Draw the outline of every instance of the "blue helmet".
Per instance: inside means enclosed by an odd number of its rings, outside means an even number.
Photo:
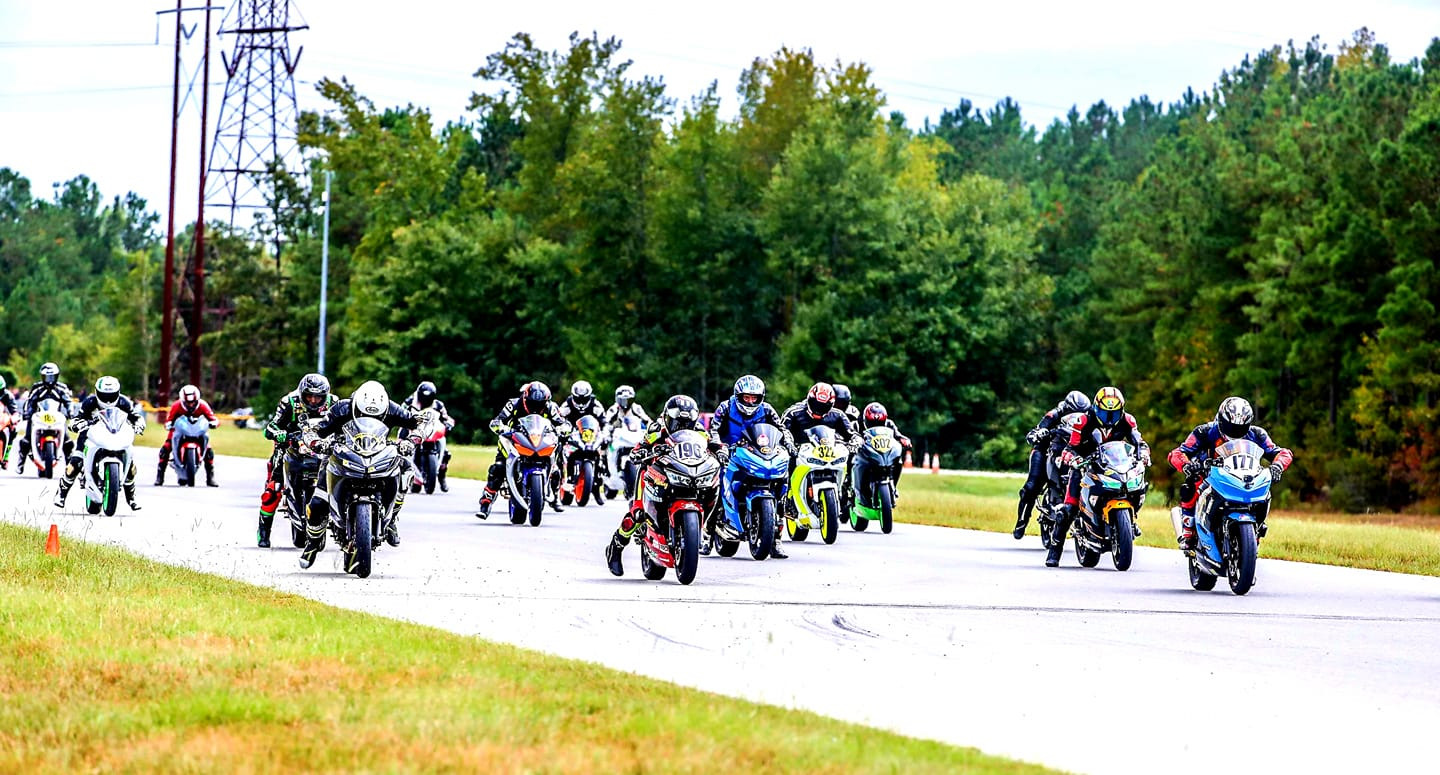
[[[765,400],[765,385],[761,379],[753,375],[744,375],[735,382],[734,389],[734,402],[742,414],[748,417],[754,414]]]

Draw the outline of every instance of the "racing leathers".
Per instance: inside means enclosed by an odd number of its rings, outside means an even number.
[[[162,486],[172,452],[171,447],[175,423],[182,415],[192,419],[205,418],[210,429],[217,427],[219,422],[209,404],[203,399],[197,402],[195,408],[187,410],[181,401],[174,402],[169,408],[165,424],[167,435],[159,450],[159,456],[155,486]],[[214,448],[207,444],[203,460],[207,486],[217,486],[214,477]]]
[[[712,417],[709,429],[709,436],[729,448],[738,443],[749,428],[759,424],[770,424],[780,430],[781,442],[793,460],[797,450],[793,440],[783,426],[782,418],[770,404],[762,401],[752,414],[747,416],[741,411],[737,399],[732,396],[718,405]],[[781,549],[781,537],[784,531],[777,529],[770,557],[778,559],[788,558],[788,554]],[[707,529],[705,533],[708,542],[711,531]]]
[[[1134,417],[1127,412],[1113,427],[1107,427],[1100,423],[1092,407],[1071,432],[1066,449],[1061,454],[1061,460],[1070,468],[1064,505],[1055,523],[1051,546],[1047,555],[1046,564],[1053,567],[1058,562],[1063,551],[1065,538],[1074,519],[1078,502],[1082,473],[1076,462],[1095,453],[1101,444],[1113,441],[1126,441],[1136,447],[1143,463],[1148,466],[1151,460],[1149,446],[1139,431]]]
[[[17,426],[22,418],[17,402],[8,389],[0,385],[0,405],[11,417],[11,422],[0,433],[0,469],[8,468],[10,450],[17,434]]]
[[[597,399],[592,396],[587,406],[582,407],[577,404],[574,396],[567,396],[559,406],[559,418],[572,429],[582,416],[589,415],[600,421],[602,430],[605,426],[604,421],[607,411],[605,406]],[[566,446],[562,441],[556,451],[556,473],[559,491],[563,495],[569,492],[571,485],[568,479],[568,461],[565,454]],[[608,474],[608,470],[601,473]]]
[[[72,393],[65,383],[59,381],[52,383],[41,382],[33,384],[23,405],[22,416],[25,424],[19,440],[19,459],[17,473],[23,473],[26,460],[31,452],[32,419],[41,402],[47,399],[52,399],[58,402],[62,417],[69,419],[74,411]],[[75,448],[73,441],[67,439],[63,440],[63,452],[67,458],[72,455]]]
[[[498,435],[514,430],[519,419],[530,414],[539,414],[554,425],[558,434],[563,435],[569,432],[570,426],[561,416],[561,409],[554,401],[547,401],[539,411],[530,411],[527,401],[518,397],[509,399],[489,425],[490,430]],[[497,445],[497,456],[488,470],[486,486],[480,501],[480,509],[475,515],[482,519],[488,518],[490,506],[504,481],[507,452],[502,445]],[[556,512],[562,511],[553,486],[548,504]]]
[[[1046,413],[1026,436],[1026,440],[1032,447],[1029,457],[1027,479],[1020,490],[1016,525],[1013,532],[1017,539],[1022,538],[1030,520],[1034,503],[1048,477],[1046,462],[1051,456],[1060,453],[1068,443],[1068,434],[1064,434],[1062,420],[1073,411],[1068,396]]]
[[[413,475],[413,464],[410,460],[415,439],[411,436],[419,427],[419,417],[399,404],[390,401],[384,414],[375,418],[384,424],[388,430],[399,428],[412,433],[403,433],[397,442],[402,460],[401,472],[396,475],[394,503],[382,533],[391,546],[399,546],[398,516],[403,506],[408,489],[409,478]],[[308,568],[325,545],[326,528],[331,524],[331,492],[337,482],[326,466],[322,471],[307,509],[307,542],[301,554],[301,568]],[[358,417],[354,411],[352,399],[347,398],[335,402],[318,422],[304,430],[302,442],[319,452],[323,447],[318,440],[326,440],[340,432],[348,422]]]
[[[401,405],[418,416],[425,408],[433,408],[438,413],[447,433],[454,429],[455,421],[449,414],[444,402],[437,398],[433,399],[430,406],[422,406],[417,393],[412,393]],[[437,473],[437,482],[442,492],[448,492],[447,476],[449,463],[453,455],[446,444]]]
[[[627,408],[623,408],[617,403],[612,405],[604,411],[603,417],[601,417],[602,427],[612,430],[622,425],[627,417],[633,416],[639,419],[648,428],[652,420],[641,405],[636,401],[632,400]]]
[[[82,401],[79,409],[70,423],[71,429],[77,432],[73,450],[69,456],[65,472],[59,484],[55,505],[62,508],[69,490],[73,485],[84,464],[83,457],[89,426],[100,421],[101,415],[107,409],[93,393]],[[135,429],[137,435],[143,433],[146,423],[141,407],[122,394],[116,400],[114,407],[125,413]],[[132,455],[129,469],[126,473],[123,489],[127,503],[132,511],[141,510],[135,498],[136,481],[136,466]]]
[[[1196,537],[1194,526],[1194,509],[1205,483],[1203,462],[1210,457],[1214,449],[1231,440],[1222,433],[1217,422],[1212,421],[1197,426],[1182,444],[1169,453],[1167,460],[1176,471],[1182,474],[1182,482],[1179,490],[1182,528],[1178,541],[1183,548],[1194,548]],[[1265,429],[1252,424],[1243,438],[1260,446],[1275,478],[1288,469],[1294,460],[1292,451],[1275,444]]]
[[[314,412],[308,409],[298,389],[288,394],[279,401],[263,431],[263,436],[274,444],[267,466],[266,483],[261,495],[257,539],[257,545],[263,548],[270,546],[270,536],[275,512],[282,499],[285,473],[284,461],[287,455],[299,454],[298,446],[303,432],[312,421],[318,421],[338,400],[334,394],[327,394],[324,405]]]

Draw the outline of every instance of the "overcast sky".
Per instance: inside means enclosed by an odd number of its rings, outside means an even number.
[[[1140,95],[1172,102],[1189,86],[1203,92],[1249,52],[1317,35],[1333,48],[1367,25],[1400,61],[1418,57],[1440,29],[1440,0],[1208,0],[1201,2],[1034,0],[1030,2],[797,2],[738,0],[717,3],[427,0],[405,3],[370,0],[299,0],[295,5],[310,29],[292,35],[292,47],[304,49],[296,75],[300,109],[322,109],[312,85],[321,78],[346,76],[378,105],[413,103],[431,109],[440,124],[463,114],[470,92],[486,87],[470,75],[517,31],[529,32],[546,49],[562,48],[571,30],[621,38],[635,73],[661,76],[681,104],[717,80],[728,112],[735,109],[734,89],[741,71],[757,56],[768,56],[781,46],[812,49],[821,62],[860,60],[870,65],[890,104],[916,126],[965,98],[986,107],[1005,95],[1016,97],[1028,122],[1043,126],[1075,104],[1082,110],[1100,99],[1119,106]],[[0,0],[0,167],[13,167],[30,179],[37,194],[48,195],[51,184],[84,173],[96,180],[107,198],[133,189],[164,214],[167,187],[173,16],[164,16],[157,46],[157,10],[174,7],[174,0],[67,0],[63,2]],[[193,214],[199,113],[190,108],[182,122],[180,213]],[[185,47],[186,68],[199,64],[199,32]],[[212,86],[211,131],[224,86]],[[212,84],[224,80],[217,56]],[[203,14],[190,13],[187,22],[203,22]]]

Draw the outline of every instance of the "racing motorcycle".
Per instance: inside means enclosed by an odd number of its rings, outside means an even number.
[[[1195,506],[1196,548],[1184,550],[1188,561],[1191,587],[1201,591],[1213,590],[1219,575],[1225,575],[1233,594],[1244,595],[1253,587],[1258,559],[1258,544],[1267,532],[1265,522],[1271,503],[1272,476],[1263,459],[1265,452],[1260,445],[1247,439],[1233,439],[1219,446],[1205,461],[1207,468],[1202,492]],[[1182,514],[1177,506],[1170,513],[1178,539],[1183,534]]]
[[[127,413],[116,407],[109,407],[101,411],[95,423],[89,425],[83,457],[82,475],[85,479],[86,511],[90,514],[114,515],[120,498],[121,489],[131,470],[133,445],[138,429],[132,425]]]
[[[640,541],[641,567],[644,577],[651,580],[662,580],[667,568],[675,568],[677,581],[685,585],[692,583],[698,570],[702,515],[709,513],[715,506],[719,491],[721,467],[714,455],[709,452],[706,437],[694,431],[686,430],[673,434],[662,454],[647,465],[643,473],[643,508],[646,518]]]
[[[848,448],[839,441],[834,429],[824,426],[818,426],[807,430],[807,441],[799,447],[795,467],[790,479],[790,498],[794,505],[796,517],[786,516],[785,523],[787,533],[793,541],[806,541],[811,529],[819,529],[824,544],[833,544],[837,538],[840,509],[840,492],[849,456]]]
[[[415,467],[419,476],[412,479],[411,492],[418,493],[422,487],[426,494],[433,494],[438,480],[439,465],[443,459],[446,448],[446,435],[447,431],[438,411],[432,406],[421,411],[417,433],[422,440],[416,447],[414,458]]]
[[[559,435],[550,421],[541,416],[531,414],[519,419],[517,428],[499,435],[500,444],[507,456],[505,469],[511,524],[524,524],[528,518],[531,527],[540,524],[548,490],[553,460],[559,441]]]
[[[1064,448],[1073,431],[1085,417],[1085,413],[1077,412],[1065,415],[1049,437],[1044,441],[1046,478],[1041,491],[1036,497],[1034,510],[1044,548],[1049,549],[1053,541],[1054,526],[1065,499],[1070,468],[1061,462],[1058,452]],[[1054,440],[1058,438],[1064,440],[1057,445]]]
[[[67,414],[59,400],[49,398],[41,400],[36,406],[31,418],[31,453],[38,477],[47,479],[54,478],[56,465],[63,463]]]
[[[289,442],[283,460],[284,496],[281,507],[286,511],[290,525],[293,545],[297,548],[303,548],[306,542],[306,517],[308,505],[316,487],[322,460],[308,445],[299,443],[302,434],[296,434],[295,438]],[[307,426],[312,428],[320,422],[320,417],[307,420]]]
[[[1081,464],[1079,511],[1071,531],[1077,560],[1082,567],[1096,567],[1103,552],[1110,552],[1117,571],[1127,571],[1132,563],[1136,516],[1143,505],[1148,487],[1145,466],[1136,448],[1127,442],[1111,441],[1100,445],[1095,454]]]
[[[311,445],[317,452],[329,454],[326,468],[331,506],[330,534],[341,550],[344,570],[362,579],[371,574],[373,552],[379,547],[393,517],[392,512],[403,477],[404,461],[395,444],[387,440],[389,428],[377,418],[361,417],[346,422],[336,439],[320,439]]]
[[[202,417],[192,417],[181,414],[174,423],[171,438],[171,450],[170,465],[176,472],[179,486],[194,487],[196,476],[209,445],[208,435],[209,421]]]
[[[741,540],[747,541],[751,556],[757,560],[767,559],[771,554],[776,536],[776,504],[787,495],[789,457],[782,443],[783,433],[773,425],[761,423],[750,427],[733,449],[724,472],[722,486],[723,518],[715,521],[716,551],[723,557],[734,556]]]
[[[573,432],[566,438],[564,455],[566,468],[565,486],[561,488],[562,503],[569,505],[574,502],[581,507],[587,506],[593,494],[597,503],[603,505],[604,501],[603,489],[597,485],[597,476],[601,463],[600,455],[604,445],[604,434],[599,419],[591,415],[583,415],[576,421]]]
[[[890,428],[882,426],[865,429],[861,445],[851,460],[852,505],[850,511],[850,526],[857,532],[864,532],[872,520],[880,520],[882,533],[892,532],[895,495],[893,474],[901,463],[901,445]]]
[[[637,466],[630,460],[630,456],[635,447],[645,439],[644,423],[637,417],[627,414],[619,426],[612,430],[607,448],[609,477],[606,482],[606,497],[613,499],[623,493],[627,501],[633,500],[638,471]]]

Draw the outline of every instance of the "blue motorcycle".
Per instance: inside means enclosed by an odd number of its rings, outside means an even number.
[[[742,538],[748,542],[751,555],[755,560],[764,560],[770,556],[776,538],[777,522],[777,505],[785,497],[788,490],[789,457],[784,445],[782,431],[771,425],[762,423],[751,427],[733,448],[722,481],[723,518],[718,520],[714,532],[717,553],[724,557],[735,556]]]
[[[1226,575],[1233,594],[1244,595],[1253,587],[1258,559],[1258,541],[1266,532],[1264,521],[1270,508],[1272,478],[1264,459],[1264,450],[1257,443],[1244,439],[1236,439],[1219,446],[1205,461],[1207,469],[1202,492],[1195,507],[1196,548],[1184,551],[1188,559],[1190,583],[1195,590],[1212,591],[1220,574]],[[1178,536],[1181,532],[1180,511],[1177,507],[1171,512]]]

